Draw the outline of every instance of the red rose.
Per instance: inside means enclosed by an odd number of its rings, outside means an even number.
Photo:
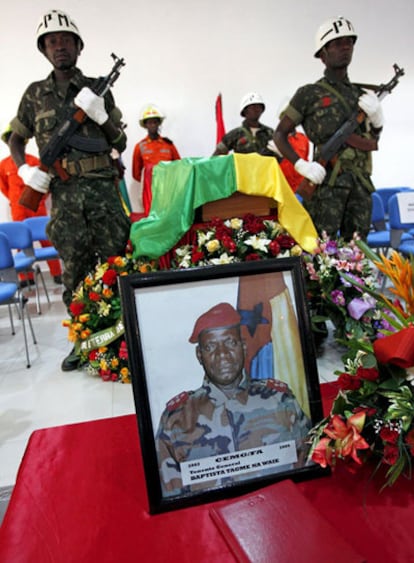
[[[195,264],[200,261],[204,258],[204,253],[200,251],[194,250],[193,249],[191,256],[191,260],[193,264]]]
[[[69,307],[69,308],[74,317],[81,315],[85,307],[85,304],[80,302],[72,302]]]
[[[115,256],[110,256],[107,260],[108,264],[112,265],[114,264],[117,257]]]
[[[100,369],[99,372],[99,374],[103,380],[104,381],[110,381],[111,379],[111,372],[109,369],[103,370],[105,369]]]
[[[396,444],[398,440],[399,436],[399,431],[395,430],[388,428],[390,427],[384,426],[381,430],[379,434],[380,438],[385,442],[392,444]]]
[[[289,249],[293,247],[296,243],[294,239],[291,236],[287,235],[279,235],[276,239],[282,249]]]
[[[368,368],[358,367],[356,375],[361,379],[369,380],[370,381],[374,381],[379,377],[379,373],[377,369],[373,368]]]
[[[265,226],[263,220],[256,216],[252,214],[246,214],[243,218],[243,226],[246,231],[251,234],[256,234],[263,230],[264,230]]]
[[[277,240],[272,240],[270,244],[269,245],[269,249],[271,253],[273,256],[277,256],[280,252],[281,251],[281,247]]]
[[[100,300],[101,299],[101,295],[96,292],[92,291],[90,292],[89,292],[88,296],[91,301],[95,301],[96,302]]]
[[[111,376],[111,380],[114,382],[116,382],[118,379],[118,375],[116,374],[118,373],[112,372]]]
[[[128,358],[128,351],[126,341],[123,340],[120,345],[119,352],[119,357],[120,359],[127,360]]]
[[[245,261],[256,261],[261,259],[260,255],[259,255],[256,253],[250,253],[252,254],[248,254],[245,258]]]
[[[227,236],[224,236],[222,239],[222,243],[225,248],[230,252],[233,253],[237,250],[237,246],[231,237]]]
[[[114,269],[109,269],[103,274],[102,279],[103,283],[109,286],[115,285],[117,277],[117,273]]]
[[[338,378],[337,382],[340,389],[345,390],[356,390],[360,388],[361,387],[361,383],[360,379],[355,376],[351,375],[347,373],[341,373]]]
[[[99,355],[98,350],[95,349],[90,352],[88,356],[89,361],[93,361],[97,360],[98,356]]]
[[[388,443],[384,445],[384,450],[383,461],[386,463],[390,465],[394,465],[398,459],[399,457],[399,450],[397,446],[393,444],[388,444]]]

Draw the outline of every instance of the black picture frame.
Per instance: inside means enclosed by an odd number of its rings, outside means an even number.
[[[270,344],[273,361],[279,372],[277,385],[289,375],[289,388],[294,387],[294,394],[308,418],[308,425],[314,426],[323,416],[315,350],[307,305],[302,261],[300,257],[284,258],[180,270],[170,270],[124,276],[119,279],[126,338],[150,513],[154,514],[237,496],[286,478],[298,481],[326,475],[329,471],[312,462],[280,464],[280,457],[265,461],[263,450],[235,450],[217,460],[218,454],[209,455],[197,457],[196,469],[191,468],[192,460],[179,463],[180,479],[185,483],[179,491],[165,491],[164,461],[158,459],[156,441],[159,445],[162,441],[156,437],[163,411],[169,418],[171,410],[176,415],[192,394],[187,393],[201,387],[203,380],[203,367],[197,359],[195,351],[196,345],[189,342],[196,318],[218,304],[225,302],[247,315],[250,321],[242,326],[243,337],[248,351],[252,341],[258,350],[264,350],[259,340],[268,338],[266,331],[270,330],[271,337]],[[271,303],[272,319],[278,318],[278,323],[271,322],[270,327],[262,329],[260,325],[266,325],[266,316],[252,303]],[[282,443],[272,444],[272,448],[287,448],[297,444],[293,439]],[[236,475],[229,475],[222,479],[210,479],[211,474],[216,476],[219,472],[235,471]],[[261,471],[252,469],[274,461],[276,466]],[[253,455],[254,462],[242,463],[242,456]],[[258,355],[253,360],[251,352],[249,368],[251,375]],[[243,418],[251,416],[250,411],[245,411]],[[262,382],[254,381],[261,390]],[[274,380],[265,385],[274,386]]]

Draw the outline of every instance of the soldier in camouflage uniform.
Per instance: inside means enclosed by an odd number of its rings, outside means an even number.
[[[346,240],[350,240],[355,232],[365,239],[369,230],[371,221],[371,192],[375,190],[371,180],[371,152],[376,146],[383,124],[382,111],[378,97],[371,91],[365,92],[360,85],[351,83],[347,74],[347,69],[352,59],[353,49],[357,36],[351,23],[342,17],[327,21],[319,29],[316,36],[316,48],[315,57],[320,58],[326,67],[324,77],[313,84],[309,84],[299,88],[291,100],[288,107],[275,132],[274,139],[277,146],[285,157],[293,163],[297,172],[318,186],[309,201],[303,203],[309,212],[319,233],[325,231],[332,236],[342,235]],[[358,107],[365,112],[366,118],[355,131],[356,135],[345,144],[334,158],[326,164],[326,170],[317,162],[319,149],[339,128]],[[308,162],[300,158],[288,143],[288,136],[301,123],[306,133],[315,146],[315,162]]]
[[[12,133],[10,140],[11,153],[24,183],[37,191],[45,193],[50,190],[52,199],[51,220],[48,226],[48,236],[57,249],[64,264],[63,282],[65,287],[63,300],[67,307],[71,304],[73,291],[100,260],[105,261],[109,256],[123,253],[129,237],[130,222],[123,209],[116,185],[117,171],[110,156],[112,148],[122,152],[127,144],[121,121],[121,112],[115,105],[112,93],[108,91],[103,98],[95,95],[90,88],[95,79],[85,77],[76,66],[77,59],[83,47],[83,42],[76,25],[65,12],[51,10],[41,19],[37,34],[38,48],[52,64],[54,71],[45,79],[31,84],[24,93],[16,116],[11,123]],[[69,178],[63,180],[54,166],[46,172],[24,163],[25,138],[35,137],[39,150],[43,149],[71,110],[77,106],[84,110],[88,118],[80,127],[59,163]],[[62,369],[66,371],[77,368],[80,360],[72,351],[62,364]]]
[[[274,379],[252,380],[244,373],[245,345],[240,336],[240,315],[229,303],[220,303],[198,318],[189,341],[198,344],[196,350],[197,357],[205,372],[202,386],[194,391],[181,393],[168,402],[162,415],[156,437],[156,443],[163,494],[167,496],[189,492],[214,486],[230,484],[237,481],[291,469],[293,464],[282,465],[271,470],[267,468],[252,472],[229,476],[208,482],[182,486],[180,463],[215,456],[223,455],[288,441],[294,441],[297,455],[296,467],[305,464],[307,449],[305,440],[311,425],[286,383]]]
[[[256,93],[249,93],[243,97],[240,107],[240,115],[245,118],[241,126],[234,129],[225,134],[220,142],[216,147],[213,156],[227,154],[231,151],[238,153],[258,153],[265,156],[275,156],[275,153],[267,146],[273,137],[273,129],[259,122],[260,117],[265,110],[265,105],[261,96]]]

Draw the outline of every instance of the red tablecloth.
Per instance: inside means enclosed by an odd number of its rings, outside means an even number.
[[[30,439],[19,472],[17,482],[0,533],[0,562],[5,563],[101,563],[164,562],[196,563],[207,562],[234,562],[233,557],[209,516],[207,504],[151,517],[147,512],[147,503],[136,421],[133,415],[34,431]],[[370,474],[365,468],[360,476],[354,476],[342,470],[330,476],[301,483],[297,486],[313,504],[370,563],[414,563],[414,506],[412,482],[405,480],[379,494],[378,484],[369,479]],[[325,397],[334,395],[335,389],[328,385],[323,390]]]

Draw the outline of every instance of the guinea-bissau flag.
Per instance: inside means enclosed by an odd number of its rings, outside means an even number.
[[[235,154],[210,157],[190,157],[175,161],[162,161],[153,168],[152,183],[152,203],[149,215],[137,222],[132,224],[130,238],[134,248],[134,258],[145,256],[151,259],[159,258],[170,250],[192,226],[196,209],[209,202],[229,197],[235,192],[271,198],[277,202],[278,220],[281,225],[305,251],[313,252],[317,245],[317,232],[309,215],[293,193],[276,159],[255,153]]]
[[[225,133],[225,128],[223,115],[222,104],[222,96],[220,92],[217,97],[215,105],[216,125],[216,144],[219,144],[223,137]]]

